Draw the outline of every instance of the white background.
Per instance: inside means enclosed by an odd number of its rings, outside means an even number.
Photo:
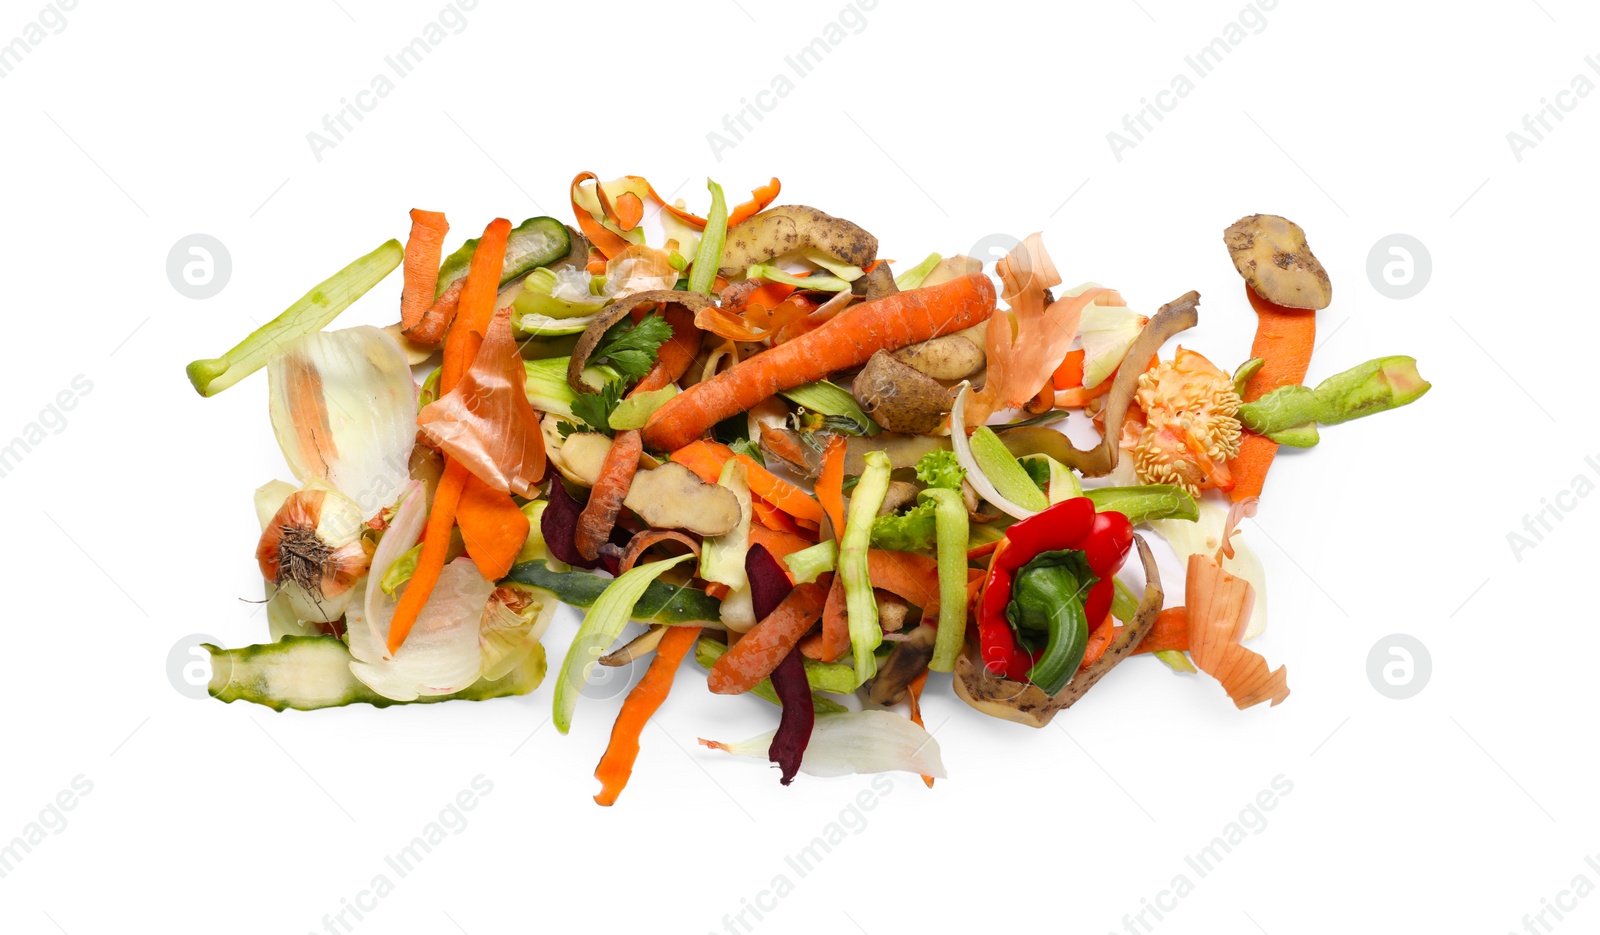
[[[306,138],[439,14],[440,2],[133,5],[88,0],[1,80],[0,249],[12,264],[2,321],[11,352],[0,402],[0,441],[20,433],[81,373],[93,388],[0,483],[4,505],[6,761],[0,777],[0,842],[20,832],[80,774],[93,790],[0,883],[0,930],[306,933],[388,871],[396,886],[354,929],[398,933],[606,930],[713,932],[785,874],[793,886],[756,929],[886,934],[918,928],[1110,932],[1185,873],[1195,885],[1155,932],[1512,931],[1571,885],[1600,847],[1591,755],[1596,616],[1586,598],[1600,507],[1566,494],[1600,446],[1592,431],[1594,175],[1600,99],[1562,98],[1575,109],[1518,161],[1505,137],[1600,54],[1595,10],[1572,0],[1463,5],[1285,0],[1137,146],[1115,157],[1105,138],[1241,13],[1239,0],[944,4],[883,0],[736,145],[715,155],[706,138],[840,14],[840,3],[519,4],[486,0],[340,142],[316,159]],[[182,376],[186,361],[217,354],[346,261],[405,231],[411,206],[449,211],[453,244],[496,216],[565,215],[566,183],[585,168],[605,178],[637,172],[701,205],[708,173],[736,196],[778,174],[788,200],[861,222],[901,262],[1041,229],[1066,279],[1108,283],[1147,311],[1193,287],[1202,293],[1202,326],[1184,340],[1229,368],[1247,355],[1253,320],[1219,236],[1241,214],[1279,212],[1304,225],[1336,288],[1310,375],[1314,381],[1378,354],[1413,354],[1436,388],[1412,409],[1326,430],[1317,450],[1279,457],[1251,540],[1269,568],[1272,622],[1257,649],[1290,669],[1293,696],[1282,707],[1236,712],[1213,682],[1132,660],[1043,732],[980,717],[934,679],[925,706],[951,776],[931,791],[904,774],[869,794],[872,811],[849,812],[868,777],[779,783],[766,765],[697,749],[694,738],[741,739],[776,723],[762,701],[710,697],[687,664],[618,807],[594,807],[592,774],[620,699],[583,699],[570,737],[549,728],[550,680],[530,697],[484,704],[291,713],[184,698],[168,683],[168,649],[197,632],[237,645],[264,640],[250,491],[285,472],[267,423],[263,377],[202,401]],[[1368,683],[1367,652],[1390,633],[1410,633],[1431,649],[1432,679],[1414,699],[1388,700]],[[1404,302],[1380,296],[1365,272],[1369,249],[1394,232],[1419,237],[1432,256],[1431,282]],[[213,299],[181,297],[165,274],[169,248],[199,231],[231,251],[232,279]],[[493,785],[466,825],[402,880],[383,865],[480,774]],[[1186,863],[1281,774],[1293,791],[1203,880]],[[1572,511],[1535,547],[1515,554],[1506,537],[1557,495]],[[843,815],[855,829],[804,879],[784,862]],[[398,275],[341,318],[345,324],[393,321]],[[0,3],[0,43],[22,35],[40,5]],[[1553,928],[1600,927],[1600,899],[1587,898]],[[558,661],[576,621],[567,616],[545,640]]]

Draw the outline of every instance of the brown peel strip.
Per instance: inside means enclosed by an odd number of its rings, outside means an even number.
[[[582,377],[587,361],[609,329],[631,313],[637,307],[644,304],[679,305],[695,313],[711,305],[711,300],[704,295],[670,290],[653,290],[625,296],[598,313],[578,339],[571,356],[567,374],[568,384],[579,393],[597,393],[598,389],[587,384]]]
[[[684,545],[698,558],[702,552],[700,542],[686,533],[675,530],[664,530],[646,529],[635,534],[629,542],[620,560],[618,575],[623,574],[632,569],[645,550],[664,541],[675,541]]]
[[[627,665],[654,651],[667,631],[667,625],[654,625],[618,649],[602,657],[598,661],[602,666],[617,667]]]
[[[1071,706],[1122,660],[1133,654],[1153,625],[1162,607],[1164,595],[1156,562],[1143,537],[1136,536],[1135,541],[1145,573],[1147,584],[1136,611],[1129,623],[1119,628],[1111,644],[1096,662],[1078,672],[1061,692],[1053,697],[1031,683],[1019,682],[990,674],[987,667],[973,661],[971,650],[957,657],[954,684],[957,695],[977,710],[995,717],[1035,727],[1046,726],[1057,712]]]
[[[1128,349],[1106,397],[1104,434],[1100,445],[1086,451],[1078,449],[1060,431],[1040,426],[1022,427],[1001,432],[999,436],[1012,453],[1044,453],[1089,478],[1108,475],[1117,465],[1123,424],[1146,364],[1167,340],[1197,324],[1199,293],[1190,291],[1159,310]]]

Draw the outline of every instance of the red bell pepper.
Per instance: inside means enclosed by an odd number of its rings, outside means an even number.
[[[1106,618],[1114,595],[1114,576],[1125,561],[1133,544],[1132,526],[1124,514],[1113,512],[1096,513],[1093,501],[1083,497],[1066,500],[1012,526],[994,549],[978,608],[978,627],[980,654],[989,672],[1023,682],[1043,651],[1032,653],[1020,646],[1005,610],[1011,601],[1013,580],[1018,571],[1041,553],[1064,550],[1081,551],[1096,580],[1085,600],[1085,619],[1097,622]]]

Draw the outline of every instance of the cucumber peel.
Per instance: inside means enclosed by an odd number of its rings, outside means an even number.
[[[699,589],[652,581],[635,603],[630,619],[643,623],[720,627],[720,602]],[[503,581],[527,585],[552,592],[565,604],[584,609],[591,607],[613,580],[583,571],[554,572],[544,559],[514,565]]]
[[[541,216],[525,220],[509,233],[499,285],[503,286],[523,274],[561,259],[567,255],[571,248],[570,234],[563,223],[551,217]],[[436,299],[456,280],[466,276],[479,239],[471,238],[445,259],[441,266],[436,287]]]
[[[442,695],[423,695],[410,702],[400,702],[381,696],[356,679],[350,670],[351,656],[345,644],[335,636],[287,636],[277,642],[225,649],[208,644],[201,644],[210,655],[212,674],[208,687],[210,695],[224,702],[247,701],[281,711],[287,709],[314,710],[360,703],[379,707],[458,700],[478,701],[531,693],[541,682],[547,669],[543,645],[535,644],[527,659],[494,682],[480,679],[461,691]]]

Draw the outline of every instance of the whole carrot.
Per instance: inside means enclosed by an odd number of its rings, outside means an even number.
[[[970,274],[939,285],[899,293],[848,308],[820,327],[757,355],[671,399],[651,416],[642,433],[647,446],[656,450],[674,450],[690,443],[722,419],[745,411],[779,391],[817,380],[834,371],[863,364],[879,349],[892,350],[964,329],[988,319],[996,304],[994,285],[982,274]]]
[[[771,674],[821,616],[828,588],[819,582],[797,585],[772,613],[768,614],[718,658],[708,674],[708,687],[713,693],[734,694],[748,691]]]
[[[1243,400],[1252,401],[1280,387],[1301,384],[1305,379],[1315,341],[1315,310],[1279,306],[1263,298],[1247,285],[1247,295],[1258,316],[1258,325],[1250,356],[1263,359],[1263,365],[1246,385]],[[1259,496],[1279,445],[1263,436],[1246,431],[1242,437],[1239,454],[1227,465],[1235,483],[1228,495],[1236,502]]]

